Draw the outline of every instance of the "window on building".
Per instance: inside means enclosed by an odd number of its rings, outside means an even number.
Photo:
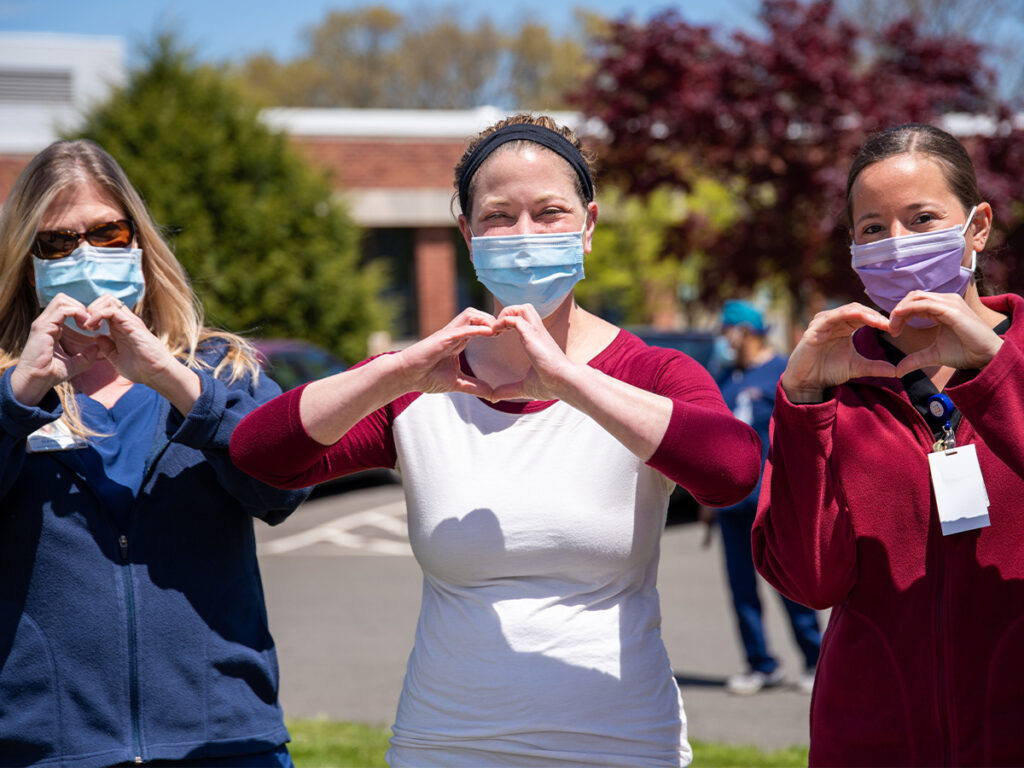
[[[368,261],[379,259],[387,264],[389,283],[383,296],[395,307],[394,334],[396,338],[416,338],[418,334],[417,297],[415,278],[415,230],[410,228],[375,228],[366,230],[363,242],[363,257]]]

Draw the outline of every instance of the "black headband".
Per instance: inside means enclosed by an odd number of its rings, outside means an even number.
[[[527,140],[538,144],[555,152],[569,163],[581,181],[587,202],[592,201],[594,196],[593,181],[588,167],[579,150],[568,140],[556,131],[538,125],[528,124],[512,124],[495,131],[482,140],[473,150],[464,165],[458,191],[460,205],[464,214],[468,215],[468,202],[470,182],[478,169],[494,150],[506,143],[518,140]]]

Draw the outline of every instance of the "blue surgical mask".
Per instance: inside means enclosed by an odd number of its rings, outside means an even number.
[[[41,307],[46,307],[58,293],[63,293],[88,306],[102,295],[111,294],[131,309],[142,299],[144,284],[141,260],[143,251],[137,248],[102,248],[83,244],[67,256],[58,259],[46,260],[33,257],[36,293]],[[68,318],[66,324],[79,333],[89,336],[96,336],[110,332],[105,322],[99,330],[89,331],[79,328],[72,318]]]
[[[584,277],[583,232],[586,226],[586,221],[579,232],[506,235],[471,237],[472,254],[475,271],[479,280],[503,306],[531,303],[542,317],[549,315],[561,304],[577,282]]]

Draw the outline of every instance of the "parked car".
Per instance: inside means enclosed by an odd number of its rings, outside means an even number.
[[[646,327],[631,327],[627,329],[637,335],[649,345],[674,349],[685,353],[706,368],[710,368],[713,364],[712,360],[714,349],[715,340],[717,336],[715,332],[704,330],[670,330]]]
[[[295,339],[270,338],[253,340],[253,344],[257,351],[260,364],[264,372],[269,376],[285,391],[310,381],[347,370],[347,364],[333,353],[311,342]],[[390,469],[372,469],[359,472],[319,484],[312,493],[313,498],[345,490],[399,482],[398,473]]]
[[[629,330],[638,336],[649,345],[673,349],[683,352],[711,371],[715,377],[713,354],[716,335],[713,331],[697,330],[669,330],[644,327],[630,327]],[[670,498],[668,514],[668,525],[693,522],[699,519],[699,504],[687,491],[677,485]]]
[[[304,340],[271,338],[254,340],[260,363],[265,373],[269,376],[285,391],[310,381],[343,371],[348,367],[343,361],[331,352],[315,344]]]

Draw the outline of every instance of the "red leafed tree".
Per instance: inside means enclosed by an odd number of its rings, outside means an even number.
[[[999,254],[987,270],[1004,289],[1024,290],[1024,211],[1024,132],[1010,128],[1009,110],[994,98],[994,75],[980,63],[980,46],[964,38],[923,36],[911,20],[901,21],[875,35],[840,17],[828,0],[806,3],[795,0],[764,0],[760,14],[766,32],[762,37],[737,32],[724,40],[710,28],[688,24],[672,11],[654,17],[646,24],[616,21],[599,44],[594,73],[574,97],[586,115],[601,119],[609,133],[600,150],[602,179],[641,196],[662,185],[688,190],[698,177],[712,176],[729,185],[739,206],[739,220],[723,231],[712,231],[707,222],[690,216],[666,243],[666,258],[681,257],[697,250],[706,254],[701,283],[705,301],[749,287],[767,276],[780,276],[798,303],[815,292],[841,299],[864,298],[850,267],[844,210],[846,173],[853,157],[871,132],[907,122],[941,123],[943,116],[958,113],[987,118],[997,129],[994,136],[963,136],[977,168],[983,195],[993,204],[999,229],[991,242]]]

